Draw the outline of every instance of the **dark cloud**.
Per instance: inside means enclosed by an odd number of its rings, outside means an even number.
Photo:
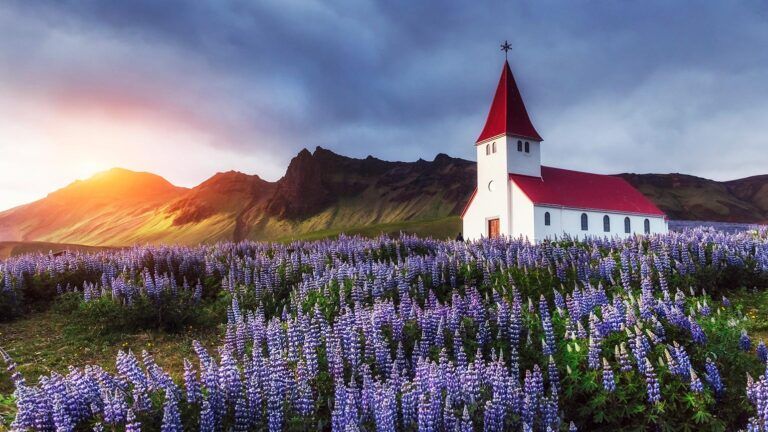
[[[0,79],[48,94],[78,90],[95,104],[105,99],[121,99],[140,110],[152,110],[215,132],[217,145],[241,151],[267,147],[286,160],[299,149],[319,144],[347,154],[395,159],[431,158],[437,151],[473,158],[472,144],[482,124],[502,63],[497,43],[509,38],[514,46],[510,59],[536,125],[546,141],[544,161],[560,166],[599,171],[684,171],[717,178],[766,172],[768,95],[768,12],[764,2],[586,2],[522,1],[471,2],[365,1],[168,1],[20,0],[0,5],[0,15],[19,24],[0,28],[0,66],[14,73],[0,73]]]

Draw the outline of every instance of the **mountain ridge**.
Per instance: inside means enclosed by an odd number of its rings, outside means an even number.
[[[303,148],[288,164],[285,175],[276,181],[266,181],[257,175],[233,171],[219,172],[192,188],[177,187],[158,175],[115,168],[75,182],[48,194],[45,198],[0,212],[0,241],[65,243],[98,246],[122,246],[138,243],[178,243],[185,244],[241,239],[274,240],[335,234],[346,231],[374,234],[402,230],[441,236],[454,236],[460,229],[459,214],[475,188],[476,168],[474,162],[440,153],[431,161],[421,159],[412,162],[386,161],[370,156],[362,159],[343,156],[318,146],[313,152]],[[625,174],[618,174],[650,198],[673,219],[760,223],[768,222],[768,174],[721,182],[678,173],[664,174]]]

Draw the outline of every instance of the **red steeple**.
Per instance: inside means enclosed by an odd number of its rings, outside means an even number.
[[[477,140],[479,142],[501,135],[513,135],[527,138],[538,141],[543,141],[531,122],[508,62],[505,61],[503,69],[484,128]]]

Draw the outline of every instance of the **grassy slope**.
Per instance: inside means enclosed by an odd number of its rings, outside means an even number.
[[[46,253],[51,252],[55,253],[67,250],[89,252],[97,251],[110,248],[106,247],[88,246],[75,244],[43,242],[29,242],[7,241],[0,241],[0,259],[22,254],[39,252]]]
[[[360,235],[368,237],[374,237],[383,234],[397,235],[401,232],[410,233],[442,239],[449,238],[455,238],[457,234],[461,231],[461,219],[457,216],[425,221],[413,221],[388,223],[356,227],[345,229],[332,229],[316,231],[298,235],[278,238],[279,241],[288,241],[296,239],[309,240],[315,240],[325,238],[334,238],[343,233],[351,235]]]
[[[312,240],[337,237],[342,233],[372,237],[384,234],[396,235],[402,232],[443,239],[456,237],[457,233],[461,231],[461,219],[458,215],[427,220],[409,221],[399,221],[384,223],[375,223],[370,225],[362,224],[349,227],[341,227],[315,230],[307,229],[294,234],[281,236],[280,232],[292,231],[290,226],[274,225],[269,225],[269,235],[264,234],[264,239],[285,242],[293,240]],[[149,242],[167,243],[195,244],[197,238],[202,238],[202,243],[210,243],[218,241],[225,241],[231,238],[227,230],[205,232],[217,223],[213,219],[218,219],[219,224],[224,222],[219,218],[209,218],[201,224],[193,231],[177,231],[168,235],[155,234]],[[50,251],[55,252],[66,250],[94,251],[110,248],[103,247],[46,242],[0,242],[0,259],[27,253],[41,252],[46,253]],[[132,239],[126,238],[124,244],[130,244]]]

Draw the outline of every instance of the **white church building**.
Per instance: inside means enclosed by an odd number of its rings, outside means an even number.
[[[476,142],[477,168],[477,186],[462,214],[464,237],[469,240],[495,236],[523,237],[535,242],[567,235],[578,238],[589,236],[628,236],[636,234],[664,233],[668,231],[667,217],[657,206],[621,177],[580,172],[541,165],[542,139],[531,122],[508,62],[505,62],[501,76],[484,128]]]

